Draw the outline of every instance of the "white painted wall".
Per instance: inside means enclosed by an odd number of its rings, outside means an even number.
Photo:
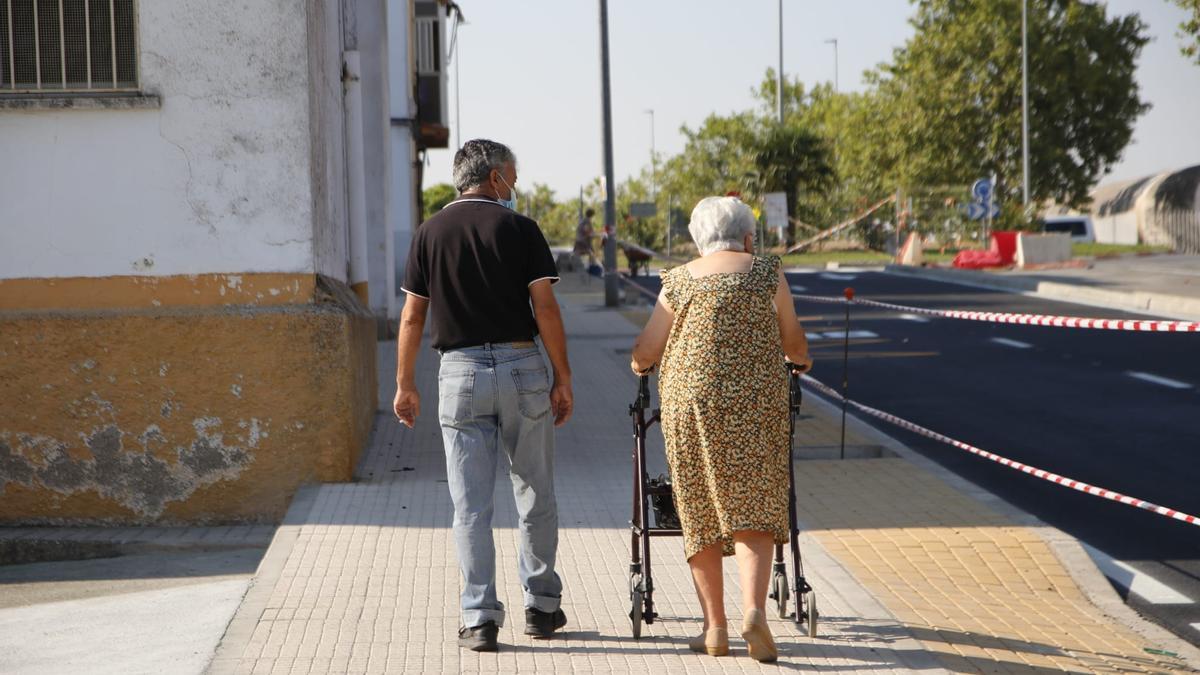
[[[310,28],[328,26],[330,5],[334,19],[322,53],[337,49],[336,3],[308,0],[306,7],[323,9],[322,21],[314,21],[295,3],[229,3],[206,0],[172,0],[168,2],[138,2],[142,88],[163,98],[161,110],[0,111],[0,278],[188,274],[222,272],[322,272],[345,279],[345,252],[337,214],[344,184],[334,184],[333,196],[316,200],[312,191],[310,70]],[[317,249],[314,256],[314,208],[322,209]],[[342,107],[335,63],[332,96],[337,109]],[[338,171],[323,165],[334,182]],[[341,152],[339,143],[325,154]]]
[[[343,43],[340,0],[307,0],[309,47],[308,59],[310,83],[308,88],[311,140],[312,220],[314,267],[316,272],[344,282],[349,279],[349,238],[346,167],[344,98],[341,78],[343,61],[342,56]]]
[[[390,184],[392,171],[389,132],[389,79],[387,17],[388,13],[387,0],[358,0],[357,18],[359,50],[361,56],[362,82],[366,209],[368,232],[369,304],[375,315],[396,318],[398,314],[395,300],[396,284],[394,273],[394,244],[391,232]]]
[[[420,187],[416,177],[415,164],[417,160],[411,125],[415,123],[416,105],[413,99],[413,55],[411,42],[412,10],[411,0],[388,0],[388,65],[391,162],[391,233],[394,245],[395,293],[401,293],[400,288],[403,278],[403,271],[414,229],[419,222],[420,215],[417,211],[417,191]]]

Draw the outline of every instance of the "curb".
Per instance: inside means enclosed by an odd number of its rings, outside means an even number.
[[[296,493],[284,519],[278,528],[257,570],[243,599],[221,638],[213,657],[203,672],[207,674],[231,673],[236,672],[240,656],[251,639],[275,586],[298,539],[302,526],[307,524],[322,485],[304,485]]]
[[[951,487],[1013,520],[1015,525],[1026,527],[1042,538],[1087,599],[1109,618],[1140,636],[1175,653],[1189,668],[1200,670],[1200,649],[1160,626],[1140,616],[1124,602],[1076,538],[1054,527],[976,484],[955,474],[849,411],[846,417],[856,425],[856,432],[873,440],[902,458],[933,475]],[[813,395],[806,397],[805,404],[822,408],[822,414],[841,415],[841,408],[809,389]]]
[[[890,274],[927,279],[987,289],[1014,292],[1060,301],[1183,320],[1200,320],[1200,299],[1174,295],[1141,291],[1115,291],[1062,282],[1046,281],[1031,277],[1010,277],[981,271],[887,265],[883,271]]]

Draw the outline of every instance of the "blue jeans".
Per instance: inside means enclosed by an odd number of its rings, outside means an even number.
[[[554,438],[550,399],[550,379],[539,349],[532,343],[504,343],[450,350],[442,354],[439,373],[439,415],[447,461],[447,478],[454,509],[453,529],[463,583],[461,606],[463,626],[474,627],[490,620],[503,626],[504,606],[497,598],[495,584],[495,551],[492,528],[495,476],[501,452],[508,466],[519,517],[519,572],[526,607],[552,613],[560,607],[562,583],[554,568],[558,538],[558,520],[553,481]]]

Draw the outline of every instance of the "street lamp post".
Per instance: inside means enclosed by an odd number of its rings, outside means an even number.
[[[612,127],[608,27],[607,0],[599,0],[601,52],[603,150],[605,177],[605,228],[604,259],[605,305],[609,307],[616,307],[619,303],[619,280],[617,274],[617,242]]]
[[[839,92],[839,73],[838,50],[838,39],[836,38],[825,40],[826,45],[832,43],[834,50],[835,67],[834,70],[834,90],[835,94]]]
[[[643,111],[649,115],[650,131],[650,138],[651,176],[651,190],[652,202],[656,202],[656,164],[655,141],[654,116],[654,111],[651,107]]]
[[[783,0],[778,1],[779,60],[777,74],[777,103],[779,123],[782,125],[784,121],[784,95],[783,90],[784,86],[783,69]]]
[[[1029,144],[1028,78],[1028,39],[1027,22],[1028,0],[1022,0],[1022,128],[1023,150],[1023,206],[1027,215],[1030,204],[1030,183]]]

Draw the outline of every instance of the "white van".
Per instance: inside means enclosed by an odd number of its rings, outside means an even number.
[[[1061,233],[1070,235],[1072,243],[1091,243],[1096,242],[1095,229],[1090,216],[1082,215],[1080,216],[1063,216],[1047,217],[1042,220],[1042,232],[1047,233]]]

